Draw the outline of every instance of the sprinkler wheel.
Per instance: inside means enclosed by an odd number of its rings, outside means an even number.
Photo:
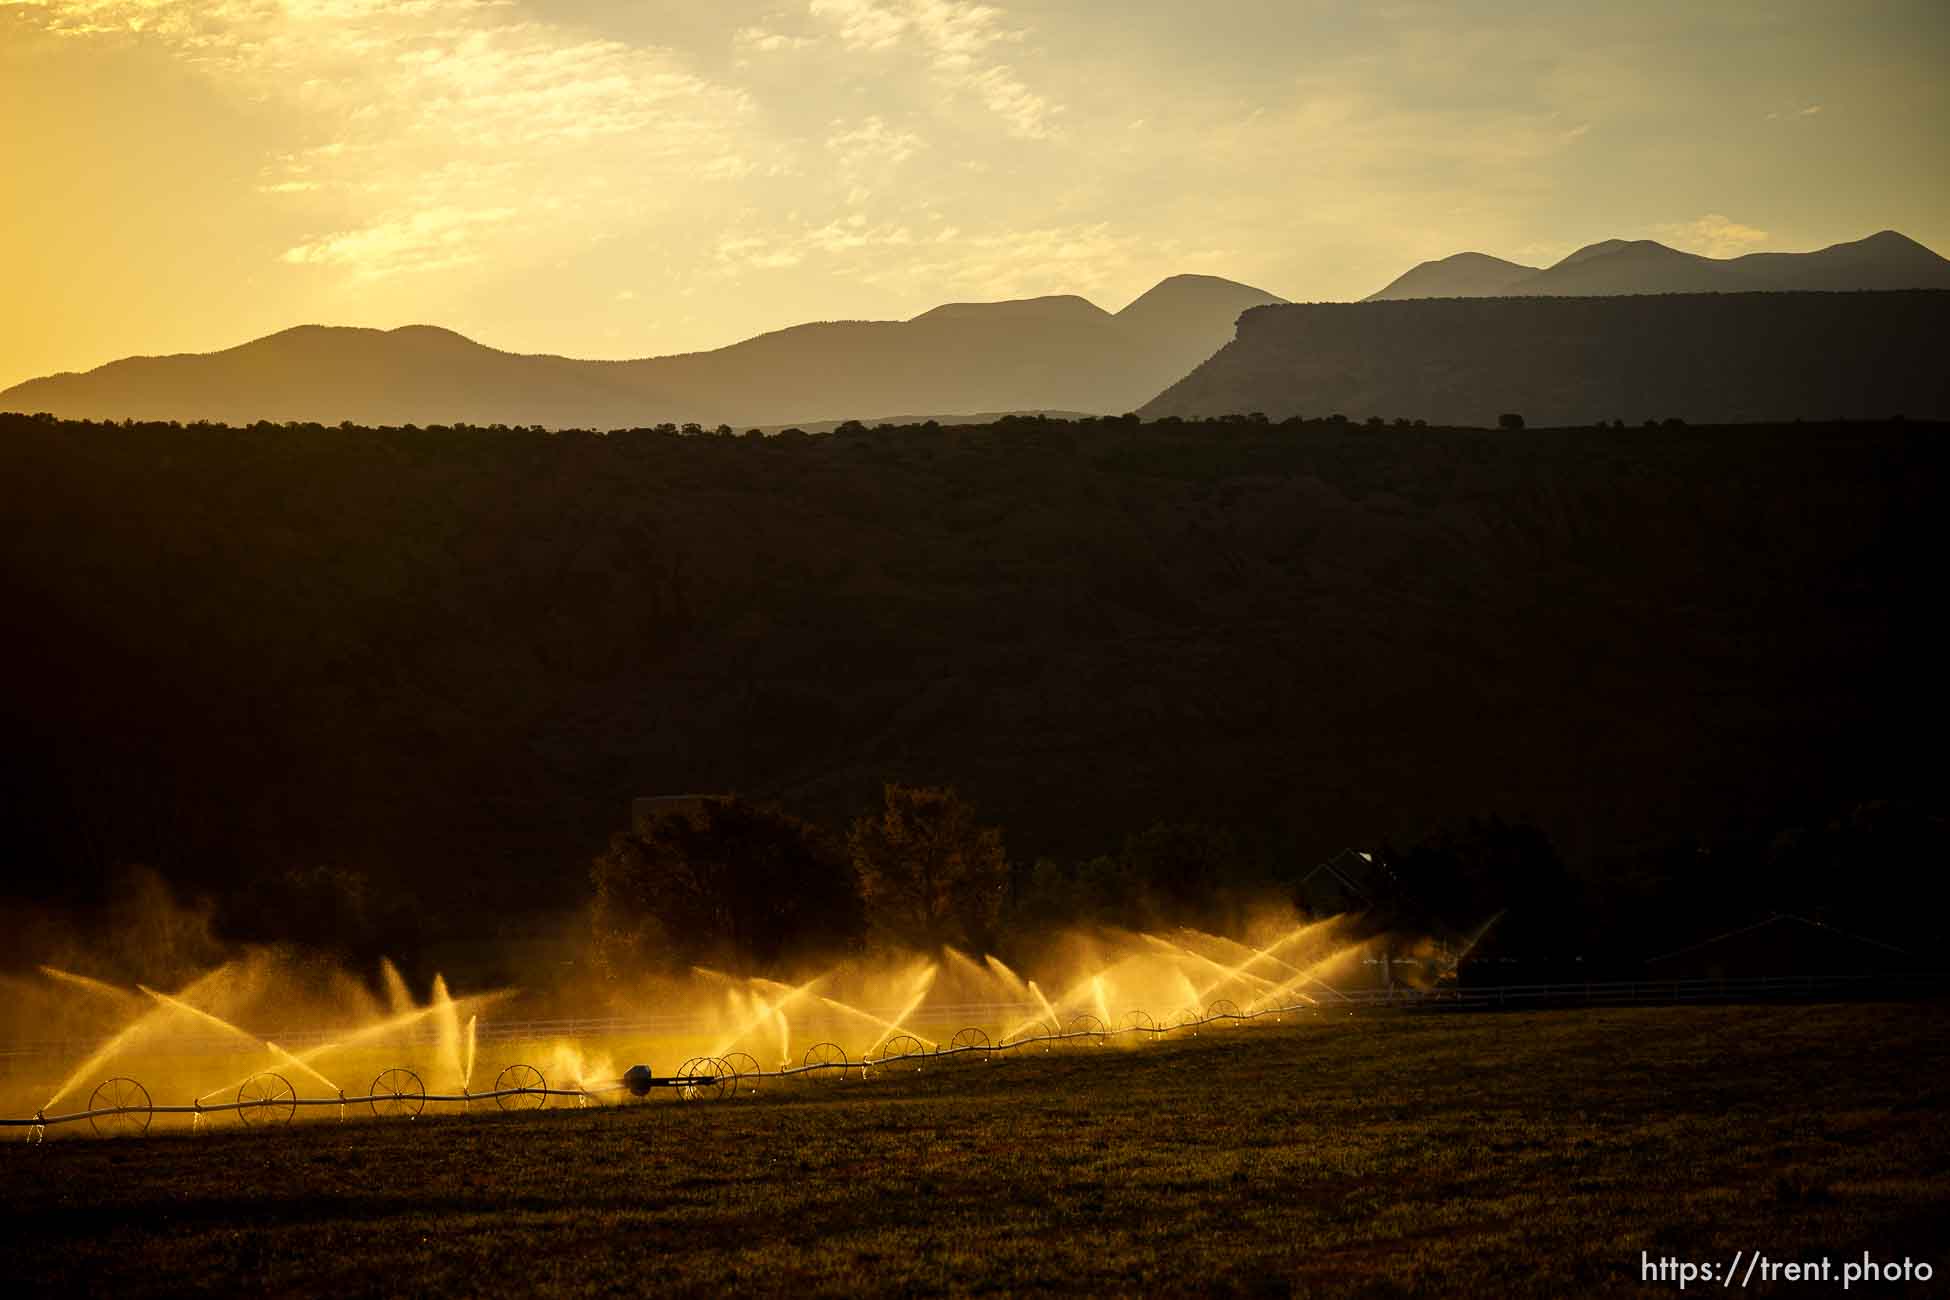
[[[802,1064],[807,1067],[827,1067],[807,1070],[809,1077],[816,1082],[830,1085],[843,1081],[849,1062],[844,1050],[833,1042],[822,1042],[808,1048],[802,1059]]]
[[[239,1120],[247,1127],[267,1127],[290,1123],[297,1109],[295,1090],[286,1078],[276,1073],[266,1072],[255,1075],[240,1086],[237,1095]]]
[[[496,1101],[501,1110],[530,1110],[543,1108],[547,1104],[546,1079],[539,1070],[527,1064],[517,1063],[506,1066],[496,1078],[494,1089],[497,1093],[516,1092],[511,1096],[497,1096]]]
[[[384,1071],[375,1078],[369,1090],[368,1099],[373,1115],[381,1117],[415,1118],[423,1111],[426,1101],[425,1088],[419,1076],[410,1069],[396,1067]]]
[[[698,1058],[686,1073],[699,1081],[680,1088],[680,1095],[687,1100],[719,1100],[734,1090],[737,1072],[723,1060],[718,1058]]]
[[[1057,1037],[1057,1030],[1042,1021],[1033,1021],[1008,1034],[998,1044],[1004,1047],[1030,1043],[1040,1039]]]
[[[1120,1018],[1118,1027],[1120,1031],[1137,1031],[1146,1035],[1154,1034],[1157,1027],[1154,1019],[1146,1012],[1140,1009],[1133,1009]],[[1137,1041],[1145,1041],[1141,1038]]]
[[[139,1136],[146,1133],[153,1117],[153,1104],[146,1088],[133,1078],[118,1076],[104,1081],[94,1090],[89,1103],[89,1111],[106,1110],[114,1113],[90,1117],[90,1124],[97,1136]]]
[[[755,1078],[761,1074],[762,1070],[757,1060],[746,1052],[733,1052],[720,1059],[733,1071],[733,1091],[735,1096],[747,1078]]]
[[[898,1034],[888,1039],[881,1045],[875,1064],[884,1065],[896,1060],[925,1055],[925,1047],[917,1038],[908,1034]]]
[[[985,1052],[992,1046],[989,1037],[983,1029],[976,1027],[968,1027],[959,1030],[953,1037],[949,1046],[953,1049]]]
[[[1235,1027],[1241,1017],[1238,1005],[1229,999],[1221,999],[1214,1002],[1207,1008],[1206,1017],[1207,1021],[1230,1020]]]
[[[1101,1045],[1105,1042],[1106,1027],[1103,1021],[1097,1016],[1085,1013],[1074,1017],[1068,1027],[1067,1034],[1082,1045]],[[1079,1039],[1073,1036],[1081,1036],[1086,1036]]]

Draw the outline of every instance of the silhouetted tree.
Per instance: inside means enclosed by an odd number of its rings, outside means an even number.
[[[1533,960],[1581,954],[1585,946],[1586,927],[1578,889],[1547,837],[1535,827],[1491,817],[1477,818],[1440,830],[1401,852],[1384,850],[1384,861],[1404,888],[1409,914],[1395,919],[1426,932],[1463,937],[1477,932],[1495,916],[1496,949]]]
[[[253,873],[247,886],[226,896],[217,915],[226,937],[261,942],[292,942],[360,959],[407,952],[417,946],[421,918],[409,895],[398,888],[377,887],[366,873],[345,867],[316,865]]]
[[[987,947],[1008,886],[1009,872],[999,828],[977,825],[974,807],[950,789],[904,786],[892,782],[884,785],[882,811],[855,820],[848,842],[872,929],[886,938],[910,944]]]
[[[1237,883],[1246,857],[1236,836],[1220,828],[1188,824],[1159,824],[1126,839],[1120,854],[1125,878],[1141,883],[1146,913],[1145,922],[1207,925],[1213,923],[1224,907],[1229,890]]]
[[[727,956],[765,967],[800,954],[849,946],[861,933],[859,895],[853,874],[837,844],[812,824],[734,797],[706,800],[696,812],[661,815],[640,830],[614,835],[608,852],[593,863],[592,876],[596,894],[592,918],[599,965],[613,977],[633,964]]]
[[[1525,420],[1521,414],[1513,412],[1507,412],[1500,415],[1498,419],[1499,428],[1506,430],[1522,430],[1525,426]]]

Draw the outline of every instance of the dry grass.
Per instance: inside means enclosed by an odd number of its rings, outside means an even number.
[[[1384,1015],[1209,1033],[1189,1042],[936,1068],[833,1086],[770,1087],[753,1099],[384,1123],[310,1124],[279,1132],[8,1145],[0,1170],[0,1273],[29,1292],[432,1294],[979,1290],[1544,1296],[1677,1288],[1638,1283],[1639,1252],[1727,1259],[1735,1252],[1929,1257],[1943,1276],[1941,1225],[1950,1219],[1950,1024],[1938,1003],[1891,1006],[1644,1009],[1463,1016]]]

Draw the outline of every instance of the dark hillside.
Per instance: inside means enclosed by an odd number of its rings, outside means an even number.
[[[956,783],[1007,831],[1012,854],[1095,852],[1155,820],[1227,823],[1276,831],[1301,861],[1476,812],[1535,822],[1579,863],[1652,839],[1731,830],[1819,801],[1940,790],[1945,712],[1936,569],[1946,552],[1944,428],[1922,424],[1601,431],[1380,430],[1331,424],[1036,422],[769,439],[437,429],[90,425],[0,416],[0,588],[6,599],[4,841],[15,896],[87,894],[117,862],[151,861],[181,880],[235,884],[290,864],[343,866],[420,897],[430,918],[579,901],[590,859],[639,793],[739,789],[834,823],[868,805],[883,778]]]
[[[1243,315],[1235,341],[1141,409],[1146,418],[1262,412],[1276,419],[1295,414],[1424,419],[1431,423],[1489,424],[1505,412],[1522,413],[1531,424],[1583,424],[1676,417],[1697,423],[1808,419],[1950,418],[1950,367],[1945,367],[1942,340],[1950,336],[1950,291],[1768,293],[1414,300],[1259,307]]]

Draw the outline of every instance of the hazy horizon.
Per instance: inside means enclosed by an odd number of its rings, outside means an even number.
[[[217,350],[297,324],[443,325],[502,350],[620,359],[703,350],[813,319],[904,319],[944,302],[1077,293],[1113,310],[1173,273],[1217,274],[1293,300],[1358,300],[1422,261],[1466,250],[1542,265],[1598,238],[1649,238],[1705,255],[1808,250],[1893,228],[1939,251],[1950,246],[1950,196],[1934,130],[1949,112],[1950,13],[1925,3],[1858,11],[1803,4],[1566,15],[1514,2],[1472,6],[1237,3],[1195,13],[1176,6],[883,0],[730,3],[707,13],[591,0],[245,3],[240,0],[6,0],[0,3],[0,74],[11,86],[4,166],[25,202],[9,206],[3,267],[15,309],[0,328],[0,386],[131,355]]]

